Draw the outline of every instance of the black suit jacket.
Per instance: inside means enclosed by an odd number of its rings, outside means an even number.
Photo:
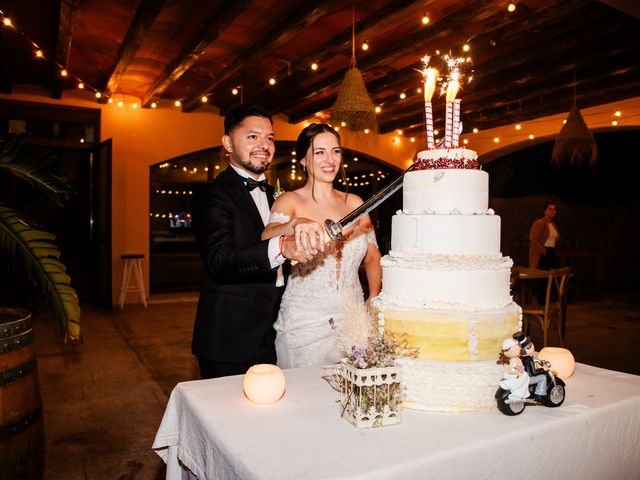
[[[271,268],[268,256],[268,240],[260,240],[264,226],[259,211],[241,177],[230,166],[199,192],[196,198],[192,218],[194,232],[206,272],[204,284],[199,299],[192,341],[192,351],[194,355],[214,361],[238,364],[248,363],[265,337],[273,348],[275,333],[273,326],[277,316],[281,288],[275,286],[277,270]],[[273,187],[268,186],[266,194],[271,207],[273,201]]]

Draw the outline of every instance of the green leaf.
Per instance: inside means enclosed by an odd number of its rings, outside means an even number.
[[[81,312],[78,298],[76,292],[70,285],[70,277],[66,274],[64,265],[57,259],[61,254],[53,242],[54,236],[31,228],[28,222],[15,211],[0,205],[0,264],[8,266],[11,270],[15,270],[15,262],[22,261],[30,278],[40,287],[46,298],[50,301],[54,316],[58,319],[62,333],[66,341],[77,342],[81,340],[79,323]]]
[[[73,193],[72,187],[63,180],[61,172],[54,168],[55,156],[52,151],[44,148],[26,143],[26,133],[10,134],[0,140],[0,169],[8,170],[12,174],[28,183],[58,205],[62,205],[61,194]]]

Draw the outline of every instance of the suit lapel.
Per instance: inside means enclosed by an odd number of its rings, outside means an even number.
[[[245,184],[241,176],[237,174],[233,168],[229,167],[222,173],[227,177],[230,190],[234,200],[239,206],[241,211],[247,215],[251,222],[255,226],[256,232],[261,233],[264,229],[264,225],[258,208],[245,185]]]

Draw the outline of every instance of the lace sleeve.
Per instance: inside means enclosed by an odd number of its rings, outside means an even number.
[[[277,212],[271,212],[268,222],[268,224],[271,223],[286,223],[290,221],[290,216],[288,215]]]

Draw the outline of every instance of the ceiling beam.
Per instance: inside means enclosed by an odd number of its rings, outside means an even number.
[[[100,103],[106,103],[108,99],[117,89],[124,73],[134,58],[152,25],[165,4],[165,0],[143,0],[139,6],[128,30],[118,50],[111,68],[105,75],[103,80],[99,84],[99,88],[105,93],[99,100]]]
[[[57,65],[61,65],[66,69],[68,58],[72,38],[74,21],[74,17],[79,0],[63,0],[60,2],[59,19],[59,24],[56,42],[56,48],[54,56],[54,61],[51,66],[51,97],[55,99],[61,99],[64,86],[64,77],[60,76],[60,71]]]
[[[160,96],[170,85],[178,80],[200,57],[207,49],[220,35],[250,4],[251,0],[235,0],[227,5],[226,2],[210,16],[203,29],[188,42],[181,52],[163,71],[143,96],[142,101],[143,106],[148,107],[154,99]]]
[[[400,42],[389,44],[358,62],[358,66],[363,73],[367,82],[372,81],[372,68],[383,66],[405,56],[414,54],[418,60],[422,54],[440,49],[450,49],[452,45],[463,44],[468,38],[468,34],[464,28],[470,24],[479,29],[490,28],[503,24],[506,20],[502,12],[496,10],[495,3],[478,0],[457,11],[453,15],[444,17],[433,23],[432,27],[407,36]],[[348,67],[308,87],[302,92],[302,96],[276,103],[280,110],[286,110],[299,104],[304,105],[311,104],[316,100],[336,93],[348,69]],[[418,50],[415,45],[420,45]]]
[[[273,77],[284,78],[279,87],[285,91],[298,87],[309,77],[309,65],[316,62],[322,65],[323,61],[339,54],[350,55],[352,45],[352,33],[351,22],[348,27],[310,53],[293,61],[289,67],[279,70]],[[374,38],[391,27],[419,13],[423,15],[425,6],[423,1],[409,0],[397,0],[386,4],[355,24],[355,31],[357,36],[363,38]],[[251,94],[245,96],[245,102],[250,103],[255,102],[259,103],[265,92],[269,87],[262,85],[257,89],[244,89]],[[220,109],[223,114],[227,111],[228,105]],[[415,21],[417,28],[421,28],[419,22]],[[294,73],[290,75],[287,74],[289,70]]]
[[[486,53],[480,56],[488,61],[477,66],[476,80],[471,84],[468,93],[464,92],[464,104],[469,105],[479,100],[485,101],[487,97],[496,92],[505,92],[512,93],[521,85],[531,89],[531,83],[540,84],[539,79],[556,79],[561,71],[557,69],[542,69],[531,72],[531,65],[563,65],[562,75],[569,79],[566,72],[567,68],[583,63],[588,64],[598,61],[607,64],[619,43],[623,44],[627,39],[616,24],[603,22],[604,27],[599,30],[593,28],[600,23],[595,17],[589,17],[593,21],[577,24],[576,28],[556,34],[556,30],[552,29],[548,32],[535,37],[531,42],[548,45],[558,45],[551,51],[529,48],[528,44],[521,44],[519,40],[510,44],[519,48],[515,50],[501,50],[499,57],[491,58]],[[375,104],[388,105],[384,112],[386,118],[414,103],[418,96],[414,95],[403,101],[399,101],[396,94],[374,99]],[[593,42],[595,38],[600,44],[600,49],[596,52],[585,49],[580,56],[574,55],[575,47]],[[507,89],[504,83],[495,83],[495,77],[508,79]],[[483,50],[491,50],[492,46],[486,46]],[[487,76],[481,73],[488,72]]]
[[[335,10],[336,5],[344,3],[337,0],[310,0],[302,3],[300,8],[277,26],[264,37],[260,39],[231,61],[229,66],[222,71],[213,81],[198,90],[183,102],[183,110],[187,112],[192,111],[202,104],[201,98],[243,69],[262,61],[283,45],[295,37],[300,32],[320,19]]]
[[[514,60],[512,49],[524,40],[534,44],[540,38],[530,33],[551,20],[555,24],[571,19],[573,28],[575,10],[584,6],[584,1],[573,0],[561,2],[561,6],[555,5],[518,17],[514,17],[513,21],[501,24],[496,28],[478,29],[487,33],[471,40],[474,57],[485,50],[487,55],[478,55],[478,60],[499,52],[503,54],[508,64]],[[406,90],[420,86],[420,80],[419,73],[415,71],[420,68],[420,61],[389,75],[384,75],[367,82],[367,88],[375,104],[381,104],[388,101],[393,97],[374,98],[379,90],[394,89],[404,82],[410,82],[414,84],[401,89]],[[302,108],[290,114],[290,122],[296,123],[305,119],[317,112],[330,108],[336,100],[334,94],[320,99],[321,91],[316,91],[315,97],[317,101],[299,102]],[[490,44],[488,39],[494,37],[498,39],[498,50]],[[287,102],[279,105],[283,110],[288,108]],[[427,50],[428,42],[423,44],[423,51]],[[453,41],[450,45],[458,46]],[[431,51],[436,50],[431,46]],[[559,16],[558,20],[554,21]]]
[[[573,101],[573,82],[558,84],[547,79],[540,82],[538,87],[524,86],[509,95],[496,95],[492,101],[482,101],[470,105],[463,103],[462,119],[466,132],[474,128],[484,129],[568,111]],[[589,76],[576,82],[576,102],[582,108],[626,98],[634,95],[632,86],[640,83],[640,67],[633,66],[612,72],[610,67],[603,67],[598,71],[590,72]],[[414,108],[392,120],[380,125],[381,132],[385,133],[423,123],[423,115],[421,109]],[[442,113],[434,118],[434,124],[441,125],[443,122]],[[602,88],[602,85],[611,85],[611,88]],[[542,85],[549,85],[546,89]]]

